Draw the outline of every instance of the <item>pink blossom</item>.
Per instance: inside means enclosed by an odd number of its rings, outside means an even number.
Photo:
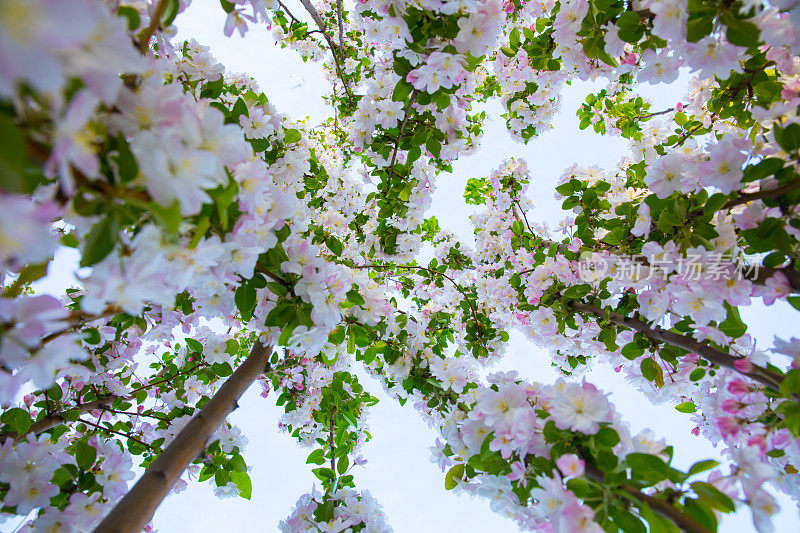
[[[564,477],[571,477],[569,476],[579,477],[584,474],[585,466],[584,461],[574,454],[566,454],[561,456],[556,460],[556,464]]]

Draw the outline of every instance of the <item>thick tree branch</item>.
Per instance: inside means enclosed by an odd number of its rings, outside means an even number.
[[[627,483],[623,483],[618,488],[631,496],[648,505],[656,513],[666,518],[684,531],[691,533],[710,533],[709,530],[682,512],[669,502],[644,493],[638,489]],[[605,486],[604,473],[586,461],[585,468],[586,477]]]
[[[781,376],[765,368],[752,364],[752,370],[748,372],[741,372],[734,365],[738,358],[697,341],[691,337],[667,330],[657,326],[653,326],[641,320],[610,311],[605,310],[593,305],[580,302],[572,302],[569,307],[576,311],[590,314],[600,318],[607,317],[613,322],[640,332],[652,340],[669,344],[696,353],[705,360],[736,371],[766,386],[777,389],[782,380]]]
[[[800,179],[796,179],[780,187],[772,189],[764,189],[751,193],[740,193],[737,197],[730,200],[723,206],[724,209],[728,209],[752,201],[763,199],[772,199],[777,198],[797,189],[800,188]]]
[[[150,521],[155,511],[186,469],[204,449],[211,436],[230,413],[239,406],[237,401],[249,387],[266,369],[271,348],[256,341],[248,357],[222,386],[214,396],[174,439],[154,462],[149,467],[133,487],[94,530],[94,533],[139,533]]]

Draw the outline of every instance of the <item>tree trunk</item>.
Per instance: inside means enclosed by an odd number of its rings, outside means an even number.
[[[173,440],[161,454],[147,469],[131,490],[117,504],[99,525],[94,529],[94,533],[139,533],[150,521],[155,511],[173,487],[185,469],[204,449],[210,437],[230,413],[238,407],[237,401],[249,386],[265,371],[271,350],[257,341],[249,355],[213,397]]]

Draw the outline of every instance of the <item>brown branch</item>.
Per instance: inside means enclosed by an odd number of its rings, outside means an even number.
[[[339,33],[339,45],[341,49],[344,49],[343,38],[344,38],[343,15],[342,0],[337,0],[337,14]]]
[[[639,115],[635,117],[635,118],[639,120],[643,120],[666,114],[675,110],[675,108],[669,108],[662,111],[650,113],[643,115]]]
[[[607,311],[593,305],[580,302],[573,302],[568,306],[573,310],[590,314],[602,318],[606,317],[616,324],[630,328],[643,334],[652,340],[665,343],[696,353],[707,361],[736,371],[768,387],[777,389],[782,381],[782,377],[776,373],[765,368],[753,364],[751,372],[741,372],[734,365],[738,358],[697,341],[691,337],[656,326],[651,325],[646,322],[611,311]]]
[[[461,285],[451,277],[444,273],[421,266],[411,265],[381,265],[371,264],[369,265],[362,265],[350,267],[357,269],[365,269],[369,268],[374,269],[386,270],[394,268],[407,269],[417,269],[427,272],[432,275],[434,274],[439,275],[451,282],[467,301],[474,314],[477,319],[477,309],[473,306],[473,302],[466,293]]]
[[[331,455],[330,462],[330,467],[333,472],[334,476],[336,475],[335,463],[334,442],[334,437],[335,429],[334,418],[336,411],[335,406],[331,408],[330,415],[329,443]]]
[[[176,435],[174,439],[147,469],[131,490],[124,496],[98,526],[94,529],[94,533],[139,533],[150,521],[155,511],[178,480],[185,469],[204,449],[211,436],[230,413],[239,406],[237,401],[250,386],[267,368],[271,348],[256,342],[247,358],[235,371],[214,396],[188,424]]]
[[[121,436],[125,437],[146,447],[152,450],[153,446],[128,433],[123,432],[99,425],[99,424],[91,421],[79,418],[77,421],[90,425],[100,430],[104,431]]]
[[[330,48],[338,75],[342,82],[349,99],[352,100],[354,97],[340,64],[338,53],[341,53],[343,49],[337,47],[331,38],[327,31],[327,26],[317,10],[309,0],[300,0],[301,3],[317,25]]]
[[[622,491],[648,505],[653,511],[667,519],[679,527],[684,531],[691,533],[711,533],[709,530],[682,512],[669,502],[644,493],[638,489],[627,483],[622,483],[617,487]],[[604,474],[598,468],[586,461],[585,466],[586,477],[605,486]]]
[[[169,0],[159,0],[151,17],[149,25],[141,32],[137,38],[137,47],[142,54],[146,53],[148,49],[150,40],[161,24],[161,19],[168,4]]]
[[[85,412],[103,408],[114,401],[118,397],[114,396],[109,396],[85,403],[72,406],[57,413],[53,413],[34,422],[24,433],[20,434],[13,432],[0,436],[0,444],[5,442],[6,439],[12,439],[18,441],[29,434],[37,435],[61,424],[67,422],[67,414],[72,411]]]
[[[394,168],[401,138],[402,138],[404,129],[408,121],[410,115],[411,107],[413,104],[419,91],[415,89],[411,93],[409,101],[404,112],[404,117],[398,129],[398,133],[393,150],[391,160],[387,172],[387,180],[384,192],[384,197],[388,196],[391,186],[391,175],[394,174]]]
[[[730,200],[723,206],[723,209],[728,209],[752,201],[763,199],[772,199],[777,198],[797,189],[800,188],[800,179],[795,179],[784,185],[773,189],[764,189],[751,193],[740,193],[737,197]]]

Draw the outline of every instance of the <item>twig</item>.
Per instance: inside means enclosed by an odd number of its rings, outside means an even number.
[[[344,49],[343,39],[344,35],[343,22],[343,17],[342,0],[337,0],[337,12],[339,32],[339,44],[340,48]]]
[[[337,51],[341,51],[333,41],[327,31],[327,26],[317,10],[309,0],[300,0],[301,3],[318,26],[324,38],[327,42],[330,48],[338,75],[342,81],[349,99],[352,100],[354,96],[350,89],[348,82],[341,67]]]
[[[394,168],[401,138],[402,138],[404,129],[409,119],[411,108],[419,91],[415,89],[411,93],[409,101],[404,112],[404,117],[398,129],[398,133],[393,150],[390,164],[387,170],[387,181],[384,193],[384,197],[388,196],[391,184],[391,176],[394,172]]]
[[[147,52],[149,45],[149,41],[161,24],[161,19],[167,6],[168,0],[159,0],[154,12],[151,17],[149,25],[141,32],[137,38],[137,47],[142,55]]]

